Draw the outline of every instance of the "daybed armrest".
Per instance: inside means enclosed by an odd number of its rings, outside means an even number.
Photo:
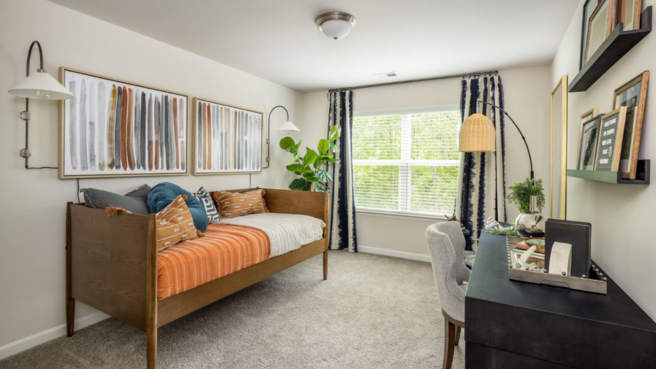
[[[147,216],[123,213],[109,218],[103,209],[95,209],[68,203],[67,240],[67,262],[71,276],[71,297],[141,329],[146,329],[148,297],[156,291],[156,286],[149,285],[156,281],[156,263],[155,224],[154,215]],[[155,278],[148,279],[148,273],[153,274]]]
[[[264,197],[269,211],[275,213],[282,213],[308,215],[322,220],[328,225],[328,200],[327,193],[317,192],[274,189],[265,189],[266,192]]]

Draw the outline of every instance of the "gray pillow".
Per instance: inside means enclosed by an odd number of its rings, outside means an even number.
[[[92,208],[106,208],[111,206],[115,206],[123,208],[135,214],[149,215],[146,203],[147,196],[151,188],[146,183],[135,190],[130,192],[124,196],[114,193],[102,190],[91,188],[83,189],[80,191],[84,193],[85,205]]]

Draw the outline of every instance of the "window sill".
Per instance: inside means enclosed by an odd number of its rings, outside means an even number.
[[[445,216],[437,215],[428,215],[416,214],[400,213],[380,211],[365,209],[356,209],[356,214],[363,214],[363,215],[380,217],[401,219],[410,220],[439,221],[445,221],[447,220]]]

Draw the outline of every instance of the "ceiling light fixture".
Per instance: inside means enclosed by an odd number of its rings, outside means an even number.
[[[355,26],[356,20],[353,15],[343,12],[335,11],[337,12],[330,12],[322,14],[315,19],[315,23],[326,36],[335,40],[341,39],[347,36]]]

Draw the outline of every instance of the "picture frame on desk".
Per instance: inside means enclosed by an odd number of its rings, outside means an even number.
[[[615,90],[613,100],[613,108],[616,109],[623,107],[627,108],[620,158],[619,170],[622,178],[635,180],[637,172],[637,165],[640,147],[647,94],[650,72],[646,71],[639,75]]]

